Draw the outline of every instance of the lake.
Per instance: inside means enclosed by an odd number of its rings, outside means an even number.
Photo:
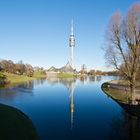
[[[38,80],[32,81],[19,85],[15,87],[4,89],[0,89],[0,103],[12,106],[17,108],[26,114],[32,121],[34,125],[41,140],[111,140],[115,140],[140,139],[140,118],[133,116],[128,113],[116,102],[109,97],[101,90],[101,86],[104,82],[116,79],[118,77],[108,76],[98,76],[96,77],[88,77],[85,79],[63,79],[53,78],[42,80]]]

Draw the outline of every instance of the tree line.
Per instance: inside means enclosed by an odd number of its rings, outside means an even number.
[[[87,70],[86,66],[87,65],[83,64],[80,71],[78,72],[82,75],[87,75],[91,76],[102,75],[106,75],[119,76],[120,74],[118,70],[109,71],[105,71],[97,70],[93,69],[93,68],[88,71]]]
[[[33,77],[34,73],[35,72],[39,72],[43,74],[46,74],[45,70],[43,68],[37,67],[33,67],[32,65],[28,64],[24,64],[23,61],[19,61],[18,63],[14,63],[13,61],[9,60],[1,60],[0,63],[0,72],[6,72],[19,75],[23,75],[31,77]]]

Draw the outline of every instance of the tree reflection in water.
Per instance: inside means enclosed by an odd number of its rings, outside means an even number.
[[[8,88],[4,88],[0,90],[0,97],[3,99],[8,99],[6,100],[13,99],[16,97],[22,96],[22,92],[24,95],[24,93],[28,93],[29,95],[33,96],[33,90],[35,85],[43,84],[45,81],[45,79],[37,79],[39,80],[30,81],[16,85],[16,86]]]
[[[125,93],[120,92],[116,93],[115,97],[113,91],[112,93],[107,90],[106,88],[102,88],[105,93],[110,97],[123,108],[122,117],[123,118],[120,118],[116,116],[115,117],[112,121],[112,127],[111,138],[109,139],[118,140],[140,140],[140,105],[132,105],[131,103],[129,104],[128,98],[121,98],[123,97],[117,95],[121,94],[120,95]],[[113,96],[111,96],[112,94]]]
[[[139,140],[140,138],[140,117],[131,115],[131,114],[125,111],[121,113],[123,113],[123,118],[121,118],[115,117],[113,121],[112,119],[112,130],[110,139],[113,140],[111,139],[116,140]]]

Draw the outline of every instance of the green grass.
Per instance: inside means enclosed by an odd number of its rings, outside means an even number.
[[[109,82],[111,83],[118,84],[124,86],[129,86],[129,84],[130,86],[129,81],[125,80],[113,80]],[[139,87],[140,85],[139,81],[137,81],[136,84],[137,87]]]
[[[34,77],[30,77],[22,75],[18,75],[5,72],[3,74],[5,75],[7,79],[10,83],[10,84],[14,85],[25,82],[36,79]]]
[[[38,79],[39,78],[46,78],[46,74],[44,74],[44,73],[40,71],[36,71],[36,73],[35,71],[33,77]]]
[[[59,73],[58,76],[60,78],[72,78],[76,77],[76,75],[72,73]]]
[[[129,97],[130,99],[130,93],[125,91],[120,90],[111,88],[109,88],[111,87],[107,88],[108,83],[104,83],[102,86],[102,90],[109,96],[114,99],[117,100],[122,103],[127,103],[128,99]]]
[[[3,140],[39,140],[39,139],[33,124],[31,120],[23,113],[19,110],[15,108],[5,105],[0,104],[0,139]]]
[[[7,82],[6,76],[0,72],[0,86],[2,86],[6,84]]]
[[[6,85],[3,87],[8,87],[16,85],[22,83],[37,79],[43,78],[47,77],[45,76],[47,75],[40,72],[35,72],[33,76],[34,77],[29,77],[25,75],[18,75],[5,72],[4,72],[0,74],[5,75],[6,79],[6,80],[8,84],[4,84]]]

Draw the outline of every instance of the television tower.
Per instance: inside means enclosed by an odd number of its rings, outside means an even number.
[[[73,69],[75,69],[74,64],[74,51],[75,41],[73,29],[73,19],[71,22],[71,32],[69,41],[70,51],[70,64]]]

